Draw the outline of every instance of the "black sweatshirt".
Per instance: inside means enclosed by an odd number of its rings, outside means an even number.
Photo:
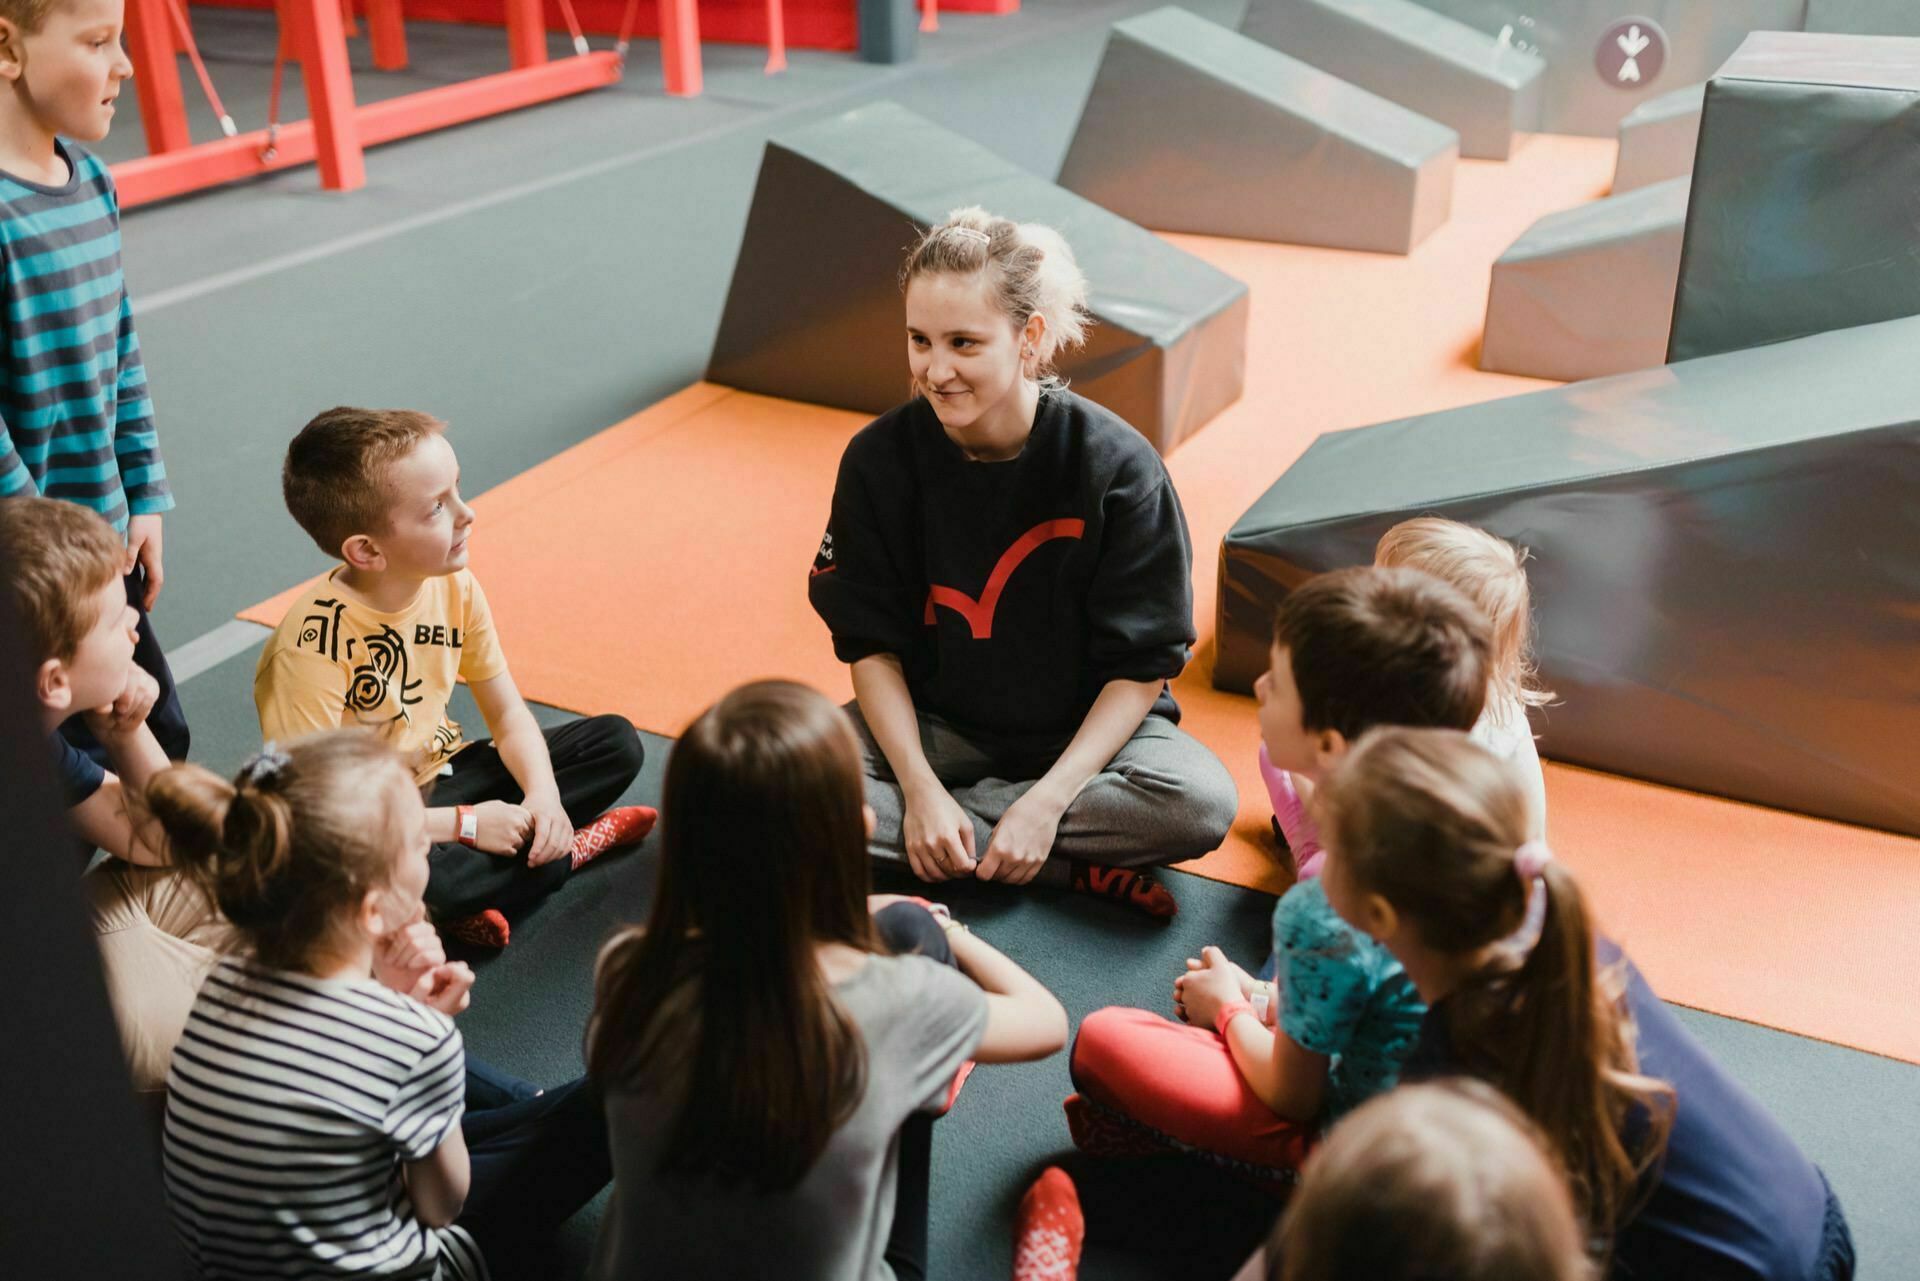
[[[876,419],[851,440],[840,464],[828,530],[811,570],[809,598],[832,632],[836,656],[848,664],[881,652],[900,657],[916,707],[982,736],[1067,739],[1077,730],[1103,685],[1111,680],[1169,680],[1184,668],[1192,643],[1191,548],[1184,516],[1165,468],[1147,441],[1123,420],[1069,391],[1043,393],[1031,434],[1018,458],[999,462],[973,462],[948,438],[929,404],[921,397]],[[1164,686],[1152,711],[1177,721],[1179,710]]]

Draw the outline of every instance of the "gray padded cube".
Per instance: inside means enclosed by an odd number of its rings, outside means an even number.
[[[1476,524],[1528,548],[1541,677],[1560,699],[1536,720],[1543,752],[1556,760],[1854,823],[1920,835],[1920,524],[1920,316],[1607,378],[1321,437],[1237,523],[1222,544],[1215,684],[1244,693],[1266,665],[1274,606],[1311,574],[1370,561],[1379,534],[1406,517],[1433,513]]]
[[[1165,454],[1239,397],[1244,382],[1247,287],[1133,224],[1010,163],[988,149],[887,101],[775,135],[768,141],[707,375],[710,380],[742,390],[874,413],[893,407],[909,394],[898,267],[919,232],[958,207],[977,204],[1005,217],[1048,224],[1064,234],[1090,282],[1090,307],[1095,319],[1086,346],[1060,361],[1075,390],[1123,416]]]
[[[1462,157],[1507,159],[1516,133],[1538,130],[1541,117],[1541,83],[1546,64],[1537,56],[1498,42],[1491,36],[1407,0],[1252,0],[1240,28],[1246,35],[1458,131]]]
[[[1138,224],[1160,230],[1405,254],[1448,218],[1459,141],[1454,131],[1183,9],[1167,7],[1115,25],[1058,179],[1062,186]]]
[[[1687,206],[1689,179],[1682,177],[1542,217],[1494,263],[1480,362],[1485,370],[1565,381],[1602,377],[1664,363]]]
[[[1668,358],[1688,359],[1920,312],[1920,228],[1915,193],[1920,191],[1920,38],[1761,32],[1752,35],[1707,86]]]
[[[1702,81],[1646,101],[1623,118],[1619,127],[1619,148],[1611,191],[1616,195],[1677,177],[1691,175],[1706,86]]]

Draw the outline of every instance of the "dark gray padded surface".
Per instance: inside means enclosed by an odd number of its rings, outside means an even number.
[[[1126,418],[1165,453],[1238,397],[1244,381],[1247,287],[1121,218],[1021,169],[987,149],[894,104],[883,101],[769,139],[707,376],[743,390],[876,413],[892,408],[908,394],[897,271],[919,228],[942,221],[952,209],[977,203],[1002,216],[1049,224],[1066,236],[1091,284],[1090,307],[1097,321],[1085,347],[1060,362],[1078,391]]]
[[[1618,130],[1619,148],[1611,191],[1617,195],[1662,181],[1691,174],[1706,86],[1702,81],[1647,100],[1622,119]]]
[[[1403,254],[1443,223],[1450,212],[1458,139],[1455,131],[1188,11],[1170,6],[1115,25],[1059,177],[1059,184],[1132,221],[1153,229]]]
[[[1679,361],[1920,312],[1920,208],[1913,195],[1920,190],[1920,38],[1757,32],[1707,86],[1668,358]]]
[[[1920,833],[1920,513],[1920,318],[1909,318],[1324,436],[1238,521],[1223,544],[1215,684],[1243,692],[1266,664],[1273,604],[1312,573],[1369,560],[1380,533],[1413,514],[1437,513],[1479,525],[1536,551],[1530,564],[1543,678],[1562,698],[1541,723],[1545,750],[1561,761],[1864,825]]]
[[[1546,65],[1540,58],[1407,0],[1252,0],[1240,29],[1251,37],[1452,128],[1460,134],[1460,155],[1475,158],[1504,159],[1511,153],[1515,133],[1539,128],[1541,80]]]
[[[1688,200],[1689,178],[1681,177],[1542,217],[1493,266],[1480,363],[1485,370],[1567,381],[1605,376],[1658,365],[1664,362]]]
[[[1548,65],[1542,88],[1542,127],[1546,132],[1612,136],[1623,115],[1656,96],[1711,76],[1749,33],[1756,30],[1800,30],[1809,0],[1419,0],[1420,4],[1498,37],[1504,28],[1513,44],[1536,51]],[[1665,60],[1658,71],[1642,70],[1641,80],[1624,83],[1601,75],[1596,59],[1600,44],[1617,22],[1650,19],[1664,35]],[[1636,70],[1651,66],[1636,59]],[[1911,0],[1884,0],[1903,5]]]

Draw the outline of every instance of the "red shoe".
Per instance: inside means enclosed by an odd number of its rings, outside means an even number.
[[[1072,1140],[1078,1149],[1095,1157],[1124,1158],[1168,1155],[1176,1149],[1151,1131],[1125,1116],[1076,1093],[1068,1097],[1063,1104]]]
[[[472,946],[497,949],[506,947],[510,939],[510,926],[506,917],[498,909],[488,909],[471,916],[442,924],[439,928],[442,935]]]
[[[1048,1167],[1023,1195],[1016,1222],[1016,1237],[1012,1281],[1075,1281],[1086,1229],[1081,1208],[1072,1179],[1058,1167]]]
[[[1071,887],[1073,891],[1126,904],[1155,919],[1169,920],[1180,910],[1170,891],[1148,873],[1076,860],[1071,863]]]
[[[641,842],[652,830],[658,819],[658,810],[644,806],[626,806],[612,809],[575,832],[572,848],[572,868],[576,870],[605,852]]]

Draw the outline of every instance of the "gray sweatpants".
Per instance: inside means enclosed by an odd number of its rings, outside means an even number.
[[[1113,866],[1159,865],[1194,858],[1216,849],[1225,839],[1238,809],[1237,789],[1227,769],[1209,749],[1160,715],[1149,715],[1108,764],[1088,782],[1061,820],[1043,880],[1063,881],[1070,858]],[[931,769],[973,821],[976,857],[983,855],[999,818],[1056,762],[1070,740],[1039,741],[966,736],[942,718],[918,711],[921,744]],[[894,774],[855,703],[846,706],[864,747],[867,801],[877,816],[870,848],[875,858],[904,862],[904,796]]]

